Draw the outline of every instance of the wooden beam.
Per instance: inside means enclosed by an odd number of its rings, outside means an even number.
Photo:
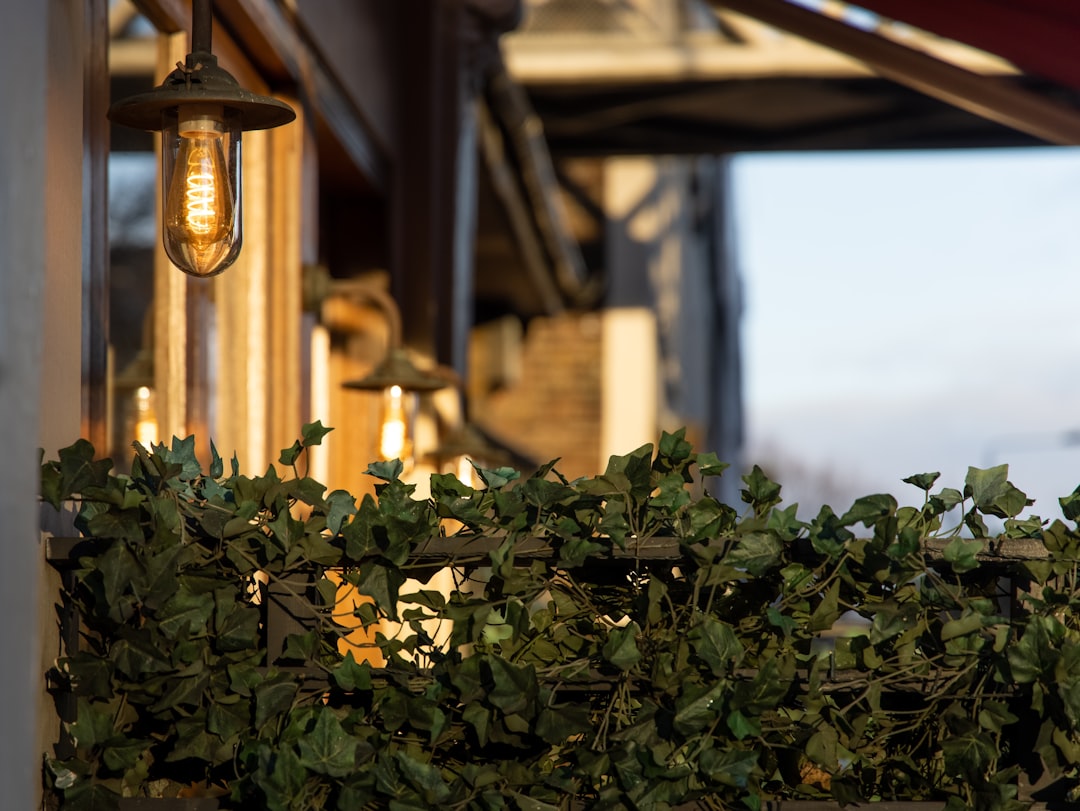
[[[387,155],[351,98],[327,66],[317,50],[308,45],[293,16],[287,14],[282,4],[268,0],[217,0],[222,16],[232,18],[239,14],[247,24],[243,28],[243,35],[261,39],[259,43],[243,40],[244,45],[264,52],[269,49],[282,64],[297,87],[299,100],[309,108],[309,115],[320,115],[351,159],[378,193],[388,193],[390,181],[390,170]]]
[[[709,0],[713,6],[732,10],[838,51],[865,62],[881,75],[967,111],[1037,137],[1049,143],[1063,145],[1080,145],[1080,112],[1048,100],[998,78],[984,76],[938,59],[871,32],[865,31],[785,0]]]
[[[108,207],[107,176],[109,141],[109,126],[106,114],[109,102],[108,39],[108,5],[106,0],[90,0],[84,3],[83,36],[86,46],[84,52],[82,182],[83,207],[82,228],[82,403],[81,435],[102,451],[108,447],[109,438],[108,355],[109,343],[109,250],[107,212]]]

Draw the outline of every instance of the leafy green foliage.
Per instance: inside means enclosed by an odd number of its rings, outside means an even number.
[[[862,497],[840,514],[827,507],[805,522],[760,467],[743,476],[744,515],[702,491],[701,481],[725,468],[712,454],[695,454],[681,431],[611,461],[601,476],[569,482],[548,464],[527,479],[511,469],[479,470],[483,486],[475,490],[451,476],[432,476],[430,499],[419,499],[398,462],[372,464],[376,498],[327,491],[296,468],[330,430],[315,422],[278,459],[293,475],[243,476],[234,458],[229,476],[216,449],[204,474],[190,438],[138,451],[129,476],[115,476],[82,440],[42,465],[42,499],[54,505],[77,498],[79,528],[94,544],[79,560],[63,605],[81,616],[83,644],[59,660],[51,682],[77,698],[77,718],[64,726],[73,752],[47,762],[45,782],[63,809],[114,809],[121,796],[175,795],[185,785],[226,792],[232,805],[286,811],[375,808],[559,809],[568,807],[662,809],[689,802],[757,811],[763,799],[938,799],[954,808],[1017,809],[1015,777],[1034,752],[1054,775],[1080,775],[1080,643],[1077,527],[1019,515],[1029,503],[1001,467],[969,471],[962,490],[937,487],[938,473],[905,479],[922,492],[922,507],[903,506],[886,493]],[[1046,553],[1024,560],[993,556],[995,547],[1009,538],[1034,539]],[[1024,611],[1008,611],[1004,577],[1014,578]],[[427,583],[435,570],[452,562],[453,589]],[[1006,523],[1003,538],[986,539],[984,515]],[[1068,521],[1080,515],[1077,493],[1061,500]],[[433,563],[433,549],[455,550]]]

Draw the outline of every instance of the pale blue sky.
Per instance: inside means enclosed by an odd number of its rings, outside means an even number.
[[[1061,447],[1060,435],[1080,425],[1080,149],[1050,149],[752,156],[735,159],[735,195],[746,306],[743,334],[750,455],[783,456],[810,471],[833,471],[840,487],[855,495],[885,490],[917,499],[918,493],[899,480],[913,473],[941,469],[946,485],[961,486],[967,467],[1010,462],[1010,479],[1038,500],[1034,513],[1057,515],[1056,499],[1080,484],[1080,447]],[[788,492],[807,501],[810,494],[794,481]]]

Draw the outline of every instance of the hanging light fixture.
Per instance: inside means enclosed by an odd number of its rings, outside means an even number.
[[[232,75],[218,66],[216,57],[211,52],[211,0],[193,0],[191,50],[184,61],[154,90],[117,101],[109,109],[108,118],[117,124],[162,133],[163,243],[169,259],[184,272],[200,277],[216,276],[236,260],[242,244],[240,148],[241,131],[278,127],[295,119],[295,111],[282,101],[243,90]]]

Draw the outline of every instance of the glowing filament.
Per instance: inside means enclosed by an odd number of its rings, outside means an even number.
[[[167,186],[164,201],[165,237],[166,247],[171,259],[187,272],[201,276],[213,275],[228,266],[235,257],[239,237],[234,192],[227,153],[227,139],[222,110],[212,107],[195,107],[180,118],[176,131],[176,152],[171,176],[166,179]]]
[[[404,462],[408,462],[411,455],[411,444],[407,411],[405,401],[405,394],[400,386],[395,385],[388,388],[384,394],[383,417],[380,432],[379,455],[384,460],[400,459]]]

